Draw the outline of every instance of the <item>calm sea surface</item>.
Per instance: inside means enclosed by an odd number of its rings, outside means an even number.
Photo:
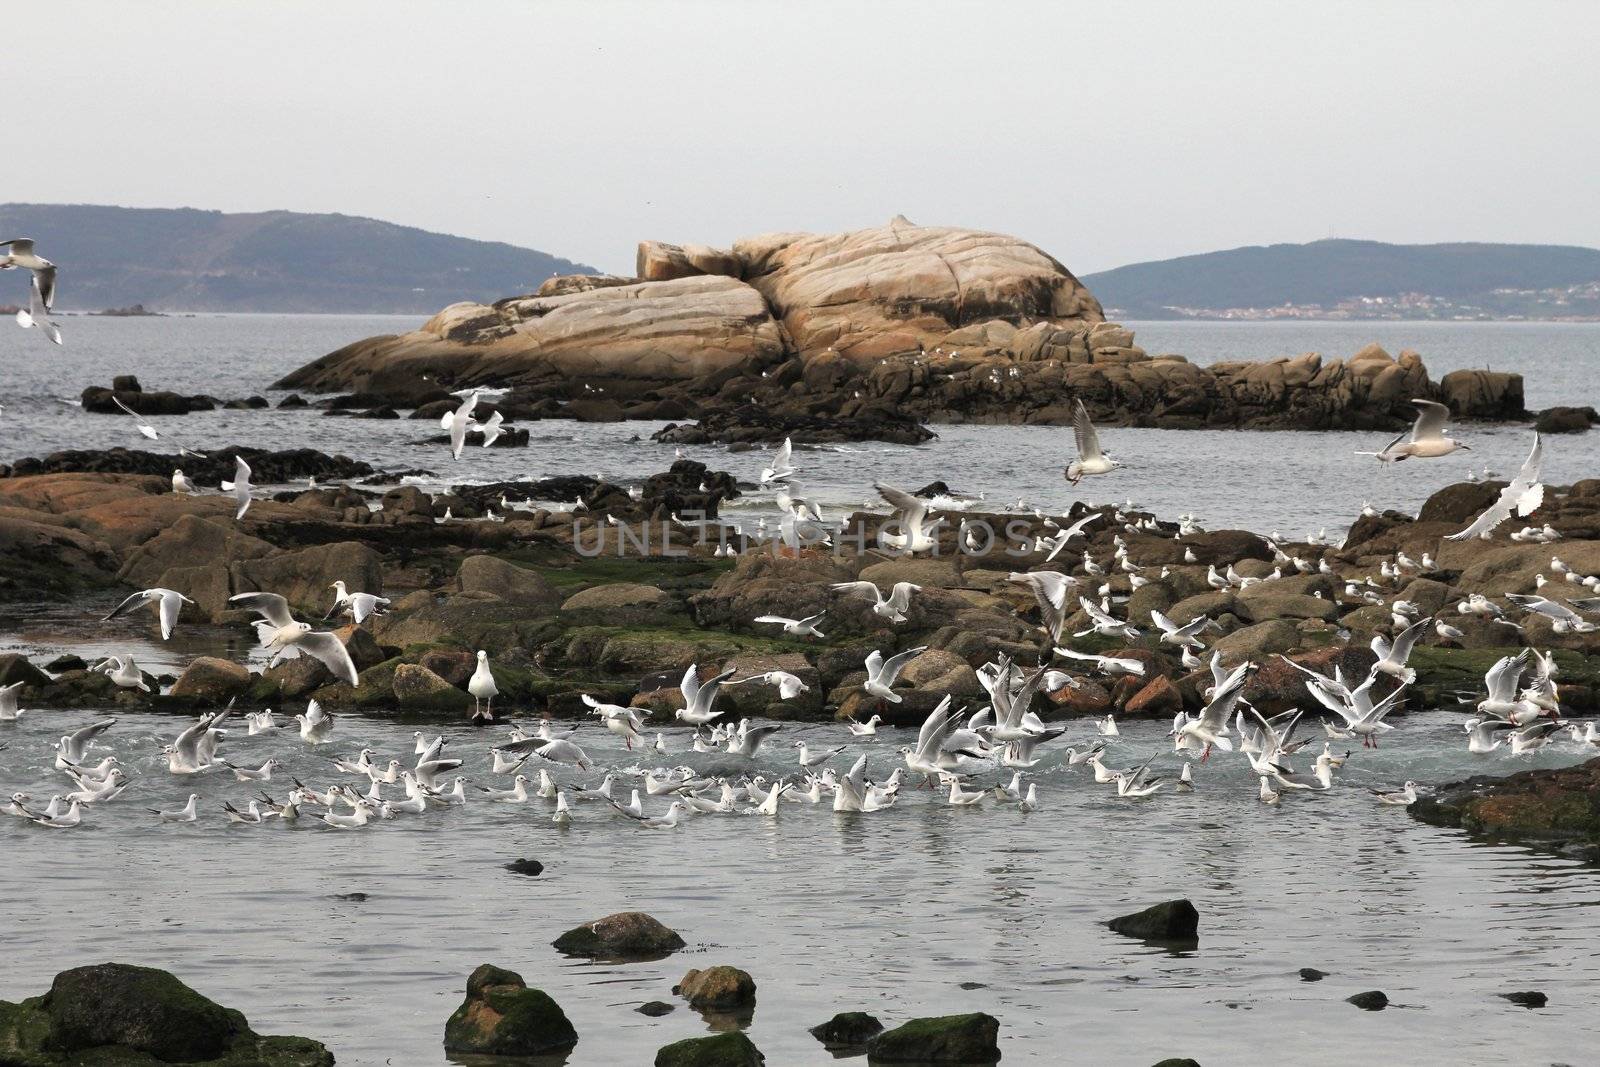
[[[703,815],[672,831],[648,832],[584,804],[567,830],[551,825],[546,801],[510,807],[485,802],[345,833],[317,826],[229,827],[219,807],[254,790],[219,774],[185,782],[166,774],[157,749],[182,724],[159,715],[125,714],[106,739],[137,780],[77,831],[49,832],[0,816],[0,998],[36,994],[63,967],[115,958],[166,967],[268,1031],[324,1038],[343,1064],[442,1064],[441,1031],[474,965],[494,961],[554,994],[581,1033],[570,1065],[646,1064],[661,1044],[708,1030],[689,1008],[652,1021],[630,1009],[668,992],[686,968],[726,962],[749,970],[760,987],[750,1035],[775,1066],[832,1062],[804,1030],[840,1010],[868,1009],[891,1025],[916,1015],[983,1009],[1000,1018],[1004,1063],[1128,1065],[1187,1055],[1207,1064],[1282,1063],[1533,1064],[1594,1062],[1600,871],[1519,848],[1482,846],[1374,803],[1367,788],[1578,761],[1589,755],[1565,744],[1534,757],[1468,756],[1457,714],[1431,710],[1404,718],[1379,751],[1356,750],[1332,793],[1261,807],[1247,765],[1221,754],[1199,770],[1195,792],[1122,802],[1053,753],[1034,771],[1045,810],[1026,816],[1005,805],[958,811],[912,789],[894,810],[859,817],[788,803],[779,818]],[[289,369],[356,337],[407,328],[403,318],[249,316],[63,321],[70,347],[55,350],[24,331],[0,328],[0,460],[71,447],[144,446],[127,419],[86,415],[71,403],[84,386],[134,371],[148,387],[247,396]],[[1132,464],[1098,492],[1221,524],[1293,531],[1345,525],[1364,501],[1407,508],[1472,466],[1515,467],[1527,449],[1527,429],[1466,427],[1470,456],[1378,472],[1349,453],[1374,443],[1367,435],[1106,430],[1105,440]],[[1422,350],[1432,372],[1486,364],[1527,374],[1530,406],[1600,402],[1600,326],[1139,324],[1144,346],[1205,359],[1350,352],[1369,340]],[[419,423],[329,419],[317,413],[221,411],[156,422],[191,443],[310,444],[389,467],[430,467],[440,483],[583,471],[634,479],[664,468],[673,450],[644,441],[653,426],[536,423],[530,449],[473,451],[456,466],[441,449],[409,444],[430,429]],[[941,438],[923,447],[800,453],[806,489],[837,508],[864,500],[873,477],[913,486],[938,478],[992,501],[1064,506],[1068,432],[1051,429],[940,427]],[[609,911],[645,909],[682,933],[691,948],[663,961],[612,966],[561,959],[548,945],[557,933]],[[52,711],[0,726],[0,791],[57,792],[48,742],[96,716]],[[1202,915],[1199,948],[1178,955],[1109,934],[1103,919],[1179,894],[1193,898]],[[888,775],[905,730],[856,743],[836,727],[788,725],[750,766],[770,778],[793,772],[795,738],[869,752],[873,776]],[[0,619],[0,648],[99,650],[68,607]],[[245,765],[276,756],[308,783],[340,781],[328,758],[290,736],[246,739],[239,728],[228,753]],[[344,716],[331,750],[409,759],[411,728]],[[116,640],[154,668],[209,650],[242,655],[239,632],[195,626],[157,655],[145,638]],[[613,736],[588,727],[586,745],[602,768],[706,763],[670,728],[667,756],[626,754]],[[1600,471],[1592,434],[1552,441],[1546,477],[1558,483]],[[1128,724],[1109,762],[1126,766],[1169,747],[1158,724]],[[483,733],[447,730],[474,783],[490,781]],[[201,823],[160,826],[142,809],[178,807],[191,789],[202,796]],[[689,454],[750,478],[760,457],[704,447]],[[1391,996],[1388,1012],[1361,1013],[1342,998],[1375,987]],[[1495,996],[1521,988],[1547,991],[1549,1007],[1527,1012]],[[548,865],[541,878],[513,876],[500,865],[526,855]],[[1331,972],[1320,984],[1299,981],[1301,966]],[[560,770],[562,783],[599,777]]]

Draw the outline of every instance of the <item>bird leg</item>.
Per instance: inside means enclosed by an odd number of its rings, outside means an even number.
[[[1203,764],[1208,761],[1212,748],[1211,743],[1207,743],[1204,748],[1200,762]]]

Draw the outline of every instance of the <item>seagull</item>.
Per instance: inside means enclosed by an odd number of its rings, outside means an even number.
[[[480,425],[475,424],[482,433],[484,438],[481,446],[485,448],[491,447],[504,432],[503,428],[504,416],[499,410],[495,410],[487,422]]]
[[[1127,622],[1117,619],[1101,606],[1097,606],[1086,597],[1080,595],[1079,603],[1085,613],[1090,617],[1090,627],[1073,635],[1077,637],[1082,637],[1090,633],[1135,640],[1139,637],[1140,631]]]
[[[150,687],[144,680],[143,673],[138,667],[131,655],[113,655],[90,669],[104,673],[118,686],[124,688],[136,688],[145,692],[150,692]]]
[[[878,541],[882,546],[910,553],[935,550],[939,541],[929,533],[941,523],[927,523],[928,502],[899,489],[876,481],[873,485],[882,498],[896,510],[879,528]],[[896,529],[904,532],[889,532]]]
[[[865,664],[868,676],[863,685],[864,691],[878,698],[880,702],[901,703],[901,696],[893,692],[892,687],[905,665],[926,650],[926,646],[917,646],[885,659],[879,650],[874,650],[866,657]]]
[[[527,785],[529,780],[525,775],[519,774],[513,779],[513,787],[508,790],[496,790],[485,787],[479,787],[487,796],[488,801],[500,803],[525,803],[528,799]]]
[[[41,814],[28,813],[28,817],[36,824],[50,828],[72,828],[78,826],[81,821],[81,801],[73,800],[66,812],[52,816],[48,812]]]
[[[171,478],[172,491],[176,494],[199,495],[199,491],[192,481],[185,475],[181,468],[175,468]]]
[[[1053,642],[1060,641],[1067,617],[1065,609],[1068,596],[1077,590],[1081,583],[1075,578],[1059,571],[1034,571],[1030,572],[1010,572],[1006,580],[1028,586],[1033,593],[1041,614],[1043,627]]]
[[[1402,684],[1410,684],[1416,680],[1416,670],[1407,668],[1406,664],[1418,639],[1433,620],[1431,616],[1412,623],[1394,639],[1392,644],[1381,635],[1375,636],[1369,646],[1379,659],[1372,667],[1373,672],[1388,675]]]
[[[31,281],[38,289],[41,303],[46,310],[53,308],[56,286],[56,265],[35,253],[33,238],[17,237],[0,242],[0,248],[10,248],[9,253],[0,257],[0,270],[21,268],[30,271],[32,275]]]
[[[1081,653],[1071,649],[1057,646],[1054,650],[1056,654],[1074,660],[1091,663],[1105,674],[1123,674],[1143,677],[1145,673],[1145,665],[1137,659],[1112,657]]]
[[[810,750],[805,740],[801,739],[794,742],[792,746],[798,749],[799,766],[808,769],[820,766],[845,751],[845,746],[841,746],[814,752]]]
[[[748,720],[742,720],[736,733],[729,739],[725,750],[730,755],[753,757],[763,742],[772,734],[782,729],[781,724],[768,724],[757,726],[750,726]]]
[[[1174,730],[1175,747],[1180,749],[1188,747],[1185,742],[1198,741],[1203,744],[1201,762],[1207,761],[1213,746],[1229,753],[1234,746],[1228,736],[1228,724],[1251,672],[1251,663],[1245,662],[1236,667],[1226,678],[1214,686],[1208,702],[1197,719],[1185,722]]]
[[[632,708],[602,702],[587,694],[581,694],[582,702],[590,708],[601,718],[606,729],[624,738],[626,748],[631,751],[635,739],[643,740],[644,723]]]
[[[801,693],[809,691],[809,686],[805,685],[801,679],[789,672],[775,670],[724,683],[728,685],[735,685],[753,682],[763,682],[777,687],[780,700],[789,701]]]
[[[157,611],[163,640],[169,639],[178,620],[183,603],[194,604],[193,600],[173,590],[158,587],[133,593],[101,620],[107,621],[147,604],[155,605]]]
[[[157,809],[146,809],[150,814],[154,814],[163,821],[174,822],[195,822],[198,817],[198,794],[190,794],[186,804],[183,808],[175,810],[165,811]]]
[[[113,394],[112,399],[115,405],[134,419],[137,425],[138,431],[146,438],[152,440],[160,440],[160,433],[139,414],[122,401],[119,397]]]
[[[1158,643],[1173,645],[1189,649],[1203,649],[1204,645],[1196,636],[1215,624],[1208,616],[1202,615],[1180,626],[1158,610],[1151,609],[1150,614],[1151,621],[1163,632]]]
[[[474,672],[468,682],[468,692],[474,697],[474,710],[472,719],[474,723],[494,722],[492,703],[499,691],[490,666],[487,651],[479,649],[476,655],[476,666]],[[482,701],[487,701],[487,711],[482,710]]]
[[[1515,514],[1521,517],[1529,515],[1543,503],[1544,487],[1539,479],[1542,460],[1542,442],[1540,434],[1535,432],[1533,446],[1520,471],[1500,493],[1499,497],[1466,528],[1456,534],[1446,535],[1445,540],[1462,541],[1475,536],[1488,541],[1494,529]]]
[[[921,591],[922,587],[910,582],[899,582],[894,585],[887,596],[873,583],[868,581],[833,583],[830,587],[834,592],[843,593],[855,599],[873,602],[873,613],[894,623],[906,622],[905,611],[909,608],[912,592]]]
[[[1403,789],[1397,792],[1386,792],[1379,790],[1372,790],[1378,802],[1386,805],[1407,806],[1415,802],[1418,798],[1416,783],[1408,780],[1404,784]]]
[[[730,668],[709,679],[703,684],[699,681],[697,665],[691,663],[680,681],[680,691],[685,701],[686,707],[675,711],[675,718],[695,726],[702,726],[725,713],[714,710],[715,702],[721,688],[736,672],[736,668]]]
[[[453,458],[459,462],[464,447],[467,432],[474,424],[473,416],[479,400],[480,390],[469,390],[459,406],[446,413],[441,419],[441,428],[449,432],[450,440],[450,448]]]
[[[1586,621],[1574,610],[1561,602],[1538,595],[1507,593],[1506,598],[1526,612],[1542,615],[1552,620],[1552,628],[1558,633],[1584,633],[1591,632],[1600,627]]]
[[[29,304],[27,308],[21,308],[15,313],[18,325],[25,329],[37,326],[50,341],[58,346],[63,344],[62,333],[57,323],[50,319],[49,312],[40,289],[37,277],[30,280],[29,293]]]
[[[1076,486],[1084,477],[1109,473],[1119,464],[1102,450],[1096,430],[1081,399],[1076,402],[1073,425],[1078,458],[1069,464],[1065,471],[1066,480]]]
[[[759,483],[763,486],[773,483],[785,482],[797,472],[791,465],[792,449],[791,440],[787,437],[775,453],[771,463],[761,471]]]
[[[796,637],[816,637],[821,638],[826,636],[816,628],[816,623],[824,617],[825,612],[799,619],[770,615],[756,617],[753,621],[757,623],[765,623],[781,625],[786,634]]]
[[[369,616],[385,614],[383,609],[390,603],[390,599],[363,592],[348,592],[345,581],[337,580],[332,587],[336,593],[336,599],[333,606],[324,618],[324,622],[340,613],[347,612],[351,615],[355,624],[360,626]]]
[[[229,603],[262,616],[262,621],[254,623],[261,646],[273,654],[268,666],[274,665],[280,658],[294,658],[303,652],[322,662],[337,677],[354,687],[359,687],[358,673],[344,643],[332,632],[313,630],[310,624],[296,621],[290,612],[287,600],[279,594],[262,592],[236,594],[229,598]]]
[[[220,486],[224,493],[232,493],[239,503],[236,513],[236,521],[242,520],[252,501],[251,492],[252,486],[250,480],[252,470],[241,456],[235,455],[235,478],[231,481],[221,481]]]
[[[302,740],[312,745],[326,744],[330,739],[336,717],[323,710],[319,702],[314,699],[308,702],[307,711],[294,717],[299,724],[299,730]]]
[[[1371,455],[1384,463],[1396,463],[1411,458],[1438,458],[1460,450],[1470,450],[1470,447],[1445,435],[1444,429],[1451,412],[1445,404],[1423,399],[1414,399],[1410,402],[1417,407],[1419,413],[1412,427],[1395,438],[1378,453],[1358,452],[1357,455]]]
[[[19,706],[19,692],[26,685],[26,681],[18,681],[8,685],[0,686],[0,722],[15,722],[20,719],[25,712]]]

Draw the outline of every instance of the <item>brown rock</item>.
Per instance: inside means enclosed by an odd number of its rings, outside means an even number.
[[[222,704],[243,692],[250,686],[252,677],[248,669],[241,664],[216,657],[203,656],[192,660],[169,690],[169,696],[190,699],[198,703],[211,705]]]
[[[1155,718],[1170,717],[1183,708],[1183,698],[1177,686],[1165,676],[1157,676],[1144,685],[1125,703],[1123,710],[1126,715]]]
[[[718,965],[707,968],[689,970],[674,988],[675,993],[685,998],[692,1007],[699,1009],[729,1009],[747,1006],[755,1001],[756,984],[749,974],[741,969],[725,965]]]

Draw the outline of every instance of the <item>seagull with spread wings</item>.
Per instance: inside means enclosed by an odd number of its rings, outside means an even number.
[[[1445,540],[1461,541],[1475,536],[1488,541],[1494,529],[1514,514],[1525,518],[1543,503],[1544,487],[1540,481],[1540,469],[1542,461],[1542,436],[1535,431],[1535,439],[1529,455],[1516,476],[1501,492],[1499,497],[1465,529],[1453,535],[1446,535]]]
[[[1417,407],[1419,413],[1411,428],[1399,434],[1379,452],[1358,452],[1357,455],[1370,455],[1384,463],[1396,463],[1411,458],[1436,458],[1448,455],[1460,450],[1470,450],[1469,446],[1445,435],[1445,426],[1451,412],[1445,404],[1423,399],[1414,399],[1410,402]]]
[[[359,686],[358,673],[344,644],[335,634],[325,631],[314,631],[310,624],[294,620],[285,597],[275,593],[256,592],[238,594],[229,598],[228,603],[263,616],[254,624],[262,647],[272,653],[271,663],[275,664],[280,658],[294,658],[303,653],[321,661],[337,677],[354,687]]]
[[[1109,473],[1120,464],[1102,450],[1097,432],[1081,399],[1076,402],[1073,424],[1075,441],[1078,457],[1068,465],[1065,471],[1066,480],[1076,486],[1084,477]]]

